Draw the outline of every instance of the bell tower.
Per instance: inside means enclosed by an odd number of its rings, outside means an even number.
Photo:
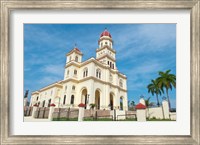
[[[106,28],[101,34],[99,40],[98,39],[98,44],[99,48],[96,51],[96,59],[105,65],[109,66],[112,69],[117,69],[116,67],[116,63],[115,56],[116,52],[113,48],[113,42],[112,37],[108,30]]]
[[[75,47],[68,53],[65,55],[67,56],[66,63],[68,63],[72,61],[74,61],[80,63],[82,62],[82,55],[83,55],[81,51],[76,47],[76,44]]]

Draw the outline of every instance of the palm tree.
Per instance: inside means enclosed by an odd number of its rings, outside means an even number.
[[[165,72],[161,72],[160,70],[159,75],[161,76],[157,78],[159,88],[162,90],[165,88],[167,97],[168,98],[169,108],[170,110],[171,108],[170,100],[169,98],[168,91],[169,89],[172,90],[172,87],[176,88],[176,76],[174,74],[170,74],[170,71],[172,70],[168,70]]]
[[[147,97],[149,98],[145,99],[145,104],[147,108],[154,106],[154,102],[150,102],[150,98],[152,97]]]
[[[90,109],[94,110],[93,109],[95,108],[96,104],[91,103],[90,105]]]
[[[148,90],[148,93],[150,93],[154,96],[155,93],[156,95],[158,108],[160,106],[159,102],[158,95],[161,95],[162,88],[161,90],[158,85],[158,81],[156,80],[151,80],[151,83],[147,86]]]
[[[149,98],[145,99],[145,105],[146,105],[148,112],[147,110],[148,116],[147,118],[151,117],[150,116],[149,111],[149,107],[150,107],[154,106],[154,102],[150,102],[150,98],[152,97],[147,97]]]
[[[130,103],[133,108],[135,106],[135,102],[134,101],[130,101],[132,102]]]

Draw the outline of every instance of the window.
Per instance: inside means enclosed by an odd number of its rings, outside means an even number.
[[[69,58],[69,61],[71,61],[71,55]]]
[[[75,90],[75,86],[72,86],[72,90]]]
[[[104,43],[107,45],[107,42]]]
[[[48,103],[48,107],[50,107],[51,103],[51,99],[49,99]]]
[[[36,101],[38,101],[39,97],[38,95]]]
[[[112,62],[110,62],[110,68],[112,68]]]
[[[75,59],[76,62],[78,62],[78,56],[76,56]]]
[[[75,68],[74,73],[74,75],[77,75],[77,70]]]
[[[88,75],[88,69],[86,67],[83,72],[83,77],[87,77]]]
[[[66,99],[66,95],[64,95],[63,105],[64,103],[65,105]]]
[[[98,69],[96,71],[96,77],[100,79],[101,79],[101,71],[102,70]]]
[[[103,47],[103,43],[101,43],[101,47]]]
[[[112,66],[113,70],[114,68],[114,63]]]
[[[109,62],[108,60],[108,64],[109,66]]]
[[[120,110],[123,110],[123,97],[120,97]]]
[[[53,90],[51,90],[51,96],[53,94]]]
[[[123,87],[123,82],[121,78],[119,82],[120,87]]]
[[[45,101],[44,99],[42,107],[45,107]]]
[[[70,104],[72,104],[73,106],[74,102],[74,95],[72,95],[71,98]]]

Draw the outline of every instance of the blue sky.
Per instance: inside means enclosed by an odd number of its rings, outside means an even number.
[[[171,73],[176,74],[176,24],[25,24],[24,27],[24,90],[29,90],[29,98],[32,91],[37,90],[49,84],[63,79],[65,62],[66,60],[65,54],[73,48],[76,42],[78,48],[84,53],[83,61],[91,57],[96,57],[95,53],[98,46],[98,40],[101,33],[106,27],[111,34],[114,41],[114,48],[116,51],[117,66],[120,72],[127,75],[128,96],[128,100],[134,100],[137,104],[141,95],[142,95],[146,98],[151,97],[151,102],[156,102],[156,97],[149,94],[146,86],[152,81],[150,80],[158,77],[158,71],[165,71],[171,68]],[[176,90],[173,90],[169,92],[171,104],[172,107],[176,107]],[[162,98],[165,94],[159,97],[161,102]]]

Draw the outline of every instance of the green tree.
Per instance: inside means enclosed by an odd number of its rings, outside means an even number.
[[[150,93],[154,96],[155,93],[156,95],[158,108],[160,106],[159,102],[158,95],[161,95],[162,88],[161,90],[158,85],[158,81],[156,80],[151,80],[151,83],[147,86],[148,90],[148,93]]]
[[[175,75],[170,73],[171,70],[168,70],[165,72],[160,71],[159,73],[159,77],[157,79],[159,88],[162,90],[164,90],[165,88],[166,92],[166,93],[169,105],[169,109],[171,109],[171,106],[168,92],[170,88],[171,91],[173,87],[176,88],[176,77]]]
[[[147,97],[149,98],[145,99],[145,104],[147,108],[152,107],[156,104],[154,102],[150,102],[150,98],[152,97]]]
[[[94,109],[96,105],[96,104],[91,103],[90,105],[90,109]]]
[[[130,104],[133,108],[135,106],[135,102],[133,101],[132,100]]]
[[[145,99],[145,104],[147,108],[148,112],[147,110],[148,116],[147,118],[151,117],[150,116],[149,111],[149,107],[153,107],[155,105],[154,102],[150,102],[150,98],[152,97],[147,97],[149,98]]]

